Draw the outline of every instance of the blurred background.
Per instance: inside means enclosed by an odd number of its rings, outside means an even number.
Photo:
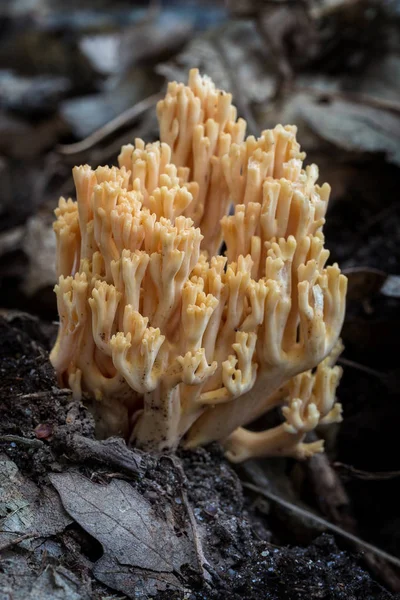
[[[155,106],[170,79],[185,81],[191,66],[212,77],[218,86],[232,93],[240,115],[247,120],[249,133],[256,134],[278,123],[297,125],[307,161],[319,164],[321,180],[331,183],[332,195],[325,232],[331,256],[348,273],[350,284],[347,316],[343,334],[346,350],[342,362],[346,372],[339,392],[346,418],[331,443],[331,455],[345,483],[362,536],[400,557],[399,428],[400,419],[398,350],[400,341],[400,201],[400,0],[262,0],[136,2],[119,0],[0,0],[0,307],[27,311],[50,321],[57,318],[53,289],[55,242],[52,229],[53,211],[60,195],[73,195],[71,168],[77,164],[115,164],[120,146],[139,136],[150,142],[158,137]]]

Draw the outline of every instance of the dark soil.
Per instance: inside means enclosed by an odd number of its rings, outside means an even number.
[[[237,475],[226,461],[218,445],[192,452],[181,452],[178,457],[138,455],[137,473],[129,467],[107,464],[107,458],[91,451],[83,461],[72,441],[79,435],[93,440],[93,421],[83,406],[72,400],[70,394],[57,388],[46,354],[55,328],[42,325],[38,320],[24,315],[11,315],[0,319],[1,382],[0,387],[0,450],[16,463],[22,474],[40,486],[48,484],[48,474],[74,468],[93,480],[106,483],[111,475],[124,477],[152,504],[157,514],[163,515],[165,506],[175,504],[181,528],[188,527],[188,516],[182,506],[182,488],[187,490],[188,505],[202,534],[202,543],[208,564],[209,580],[206,584],[193,567],[182,567],[180,578],[188,591],[185,598],[192,600],[209,600],[231,598],[235,600],[277,600],[281,598],[310,600],[314,598],[345,600],[355,599],[388,600],[395,597],[373,579],[362,564],[362,559],[338,548],[333,537],[323,534],[306,547],[282,547],[274,519],[266,517],[254,495],[245,491]],[[110,593],[93,578],[91,566],[102,554],[101,545],[75,523],[54,538],[63,550],[57,561],[90,587],[90,598],[100,598]],[[161,600],[181,599],[184,595],[167,589],[155,596]],[[7,552],[2,563],[0,558],[0,579],[6,575]],[[29,551],[17,545],[12,553],[26,557]]]

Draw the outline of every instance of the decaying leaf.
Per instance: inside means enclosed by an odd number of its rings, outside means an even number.
[[[100,485],[89,480],[78,473],[67,472],[62,474],[54,474],[49,477],[59,493],[65,509],[82,527],[102,544],[105,555],[96,563],[94,571],[96,577],[104,583],[123,592],[132,598],[136,598],[136,590],[142,588],[149,594],[159,589],[164,589],[168,586],[181,588],[177,575],[184,564],[195,564],[194,547],[185,530],[177,534],[178,526],[170,509],[165,520],[156,514],[150,503],[126,481],[114,479],[107,485]]]
[[[164,521],[156,516],[149,502],[126,481],[114,479],[108,486],[97,484],[76,473],[51,474],[51,481],[59,493],[63,504],[68,513],[89,533],[101,543],[106,551],[116,556],[121,563],[159,571],[171,572],[179,570],[182,564],[189,562],[192,551],[191,544],[186,535],[179,537],[175,536],[171,514],[171,522]]]
[[[146,600],[158,592],[164,591],[168,588],[169,591],[183,591],[182,585],[174,574],[165,572],[156,572],[149,570],[136,568],[121,564],[115,558],[110,555],[105,555],[97,561],[93,571],[96,578],[103,583],[114,589],[121,591],[130,598]]]
[[[400,276],[396,275],[390,275],[378,269],[367,267],[353,267],[342,270],[348,278],[348,300],[364,300],[374,295],[379,293],[385,296],[393,298],[400,298]]]
[[[17,537],[29,533],[35,533],[35,538],[53,535],[63,530],[71,521],[62,506],[57,495],[50,486],[40,489],[30,480],[26,478],[20,473],[16,464],[5,455],[0,455],[0,546],[5,545]],[[33,543],[32,539],[28,539],[22,543],[25,548],[31,548]]]
[[[22,245],[24,251],[29,258],[29,264],[23,286],[24,291],[28,296],[32,296],[36,292],[46,287],[52,287],[56,280],[56,276],[54,264],[55,240],[51,223],[47,223],[45,219],[39,215],[35,215],[28,220],[25,230],[25,236]]]
[[[0,600],[6,600],[10,599],[15,600],[88,600],[91,596],[89,592],[78,578],[69,570],[61,566],[48,566],[38,575],[32,567],[31,562],[24,556],[11,553],[1,563],[0,586]]]
[[[388,275],[382,271],[377,269],[365,267],[355,267],[346,269],[345,268],[344,272],[348,278],[348,300],[359,301],[364,300],[382,291],[382,287],[385,283],[388,277]]]
[[[349,151],[375,153],[385,153],[387,161],[400,166],[400,121],[399,117],[386,111],[358,104],[336,100],[327,104],[322,104],[312,101],[303,104],[301,111],[302,116],[311,128],[322,138],[332,143],[339,148]]]

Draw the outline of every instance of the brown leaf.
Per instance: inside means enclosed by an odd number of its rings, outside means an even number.
[[[110,555],[104,555],[96,564],[94,568],[94,574],[97,579],[113,589],[119,590],[130,598],[139,599],[145,599],[167,589],[177,591],[179,591],[183,589],[177,578],[171,573],[164,572],[160,573],[148,570],[122,565],[115,558]]]
[[[103,545],[105,556],[95,565],[95,574],[98,579],[133,598],[136,587],[132,582],[136,579],[142,581],[149,595],[152,590],[168,586],[181,587],[173,572],[178,572],[183,564],[195,564],[194,548],[185,531],[179,538],[175,532],[177,528],[171,509],[167,519],[163,519],[155,513],[150,503],[133,487],[126,481],[114,479],[107,485],[96,484],[76,472],[50,475],[51,481],[59,493],[65,509],[82,527]]]
[[[40,489],[31,481],[20,473],[15,463],[2,453],[0,457],[0,545],[7,544],[16,537],[30,533],[35,533],[35,537],[43,537],[53,535],[61,531],[71,523],[71,519],[64,511],[57,495],[50,486]],[[23,542],[24,548],[30,548],[32,543],[28,540]]]
[[[333,465],[338,472],[343,480],[346,476],[348,479],[359,479],[369,481],[379,481],[391,479],[400,477],[400,471],[391,471],[371,472],[355,468],[351,465],[349,465],[336,461]]]
[[[377,269],[366,267],[355,267],[342,270],[348,279],[348,300],[361,301],[366,299],[380,292],[383,285],[388,277],[386,273]]]
[[[1,569],[1,598],[8,598],[16,600],[88,600],[94,596],[90,593],[89,584],[83,582],[69,570],[60,565],[56,566],[50,565],[38,572],[33,566],[31,557],[10,553],[5,560],[2,560]]]
[[[388,161],[400,166],[400,118],[390,112],[348,102],[337,100],[326,104],[319,104],[313,101],[303,103],[301,110],[302,117],[308,124],[321,138],[330,142],[339,148],[349,151],[375,153],[384,153]]]

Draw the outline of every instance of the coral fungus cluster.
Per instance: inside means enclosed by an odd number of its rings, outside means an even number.
[[[74,167],[76,201],[60,199],[56,222],[58,283],[56,289],[60,322],[58,338],[50,356],[61,384],[69,386],[78,399],[84,395],[95,399],[100,426],[105,434],[120,433],[142,448],[159,450],[176,447],[181,442],[190,447],[220,439],[232,461],[263,455],[308,456],[323,449],[322,441],[307,443],[304,436],[320,424],[339,421],[341,410],[334,397],[341,369],[334,365],[341,348],[338,339],[345,312],[346,279],[336,265],[326,266],[328,256],[322,231],[330,192],[329,185],[317,186],[318,168],[314,165],[302,169],[304,156],[296,139],[296,127],[281,125],[245,139],[246,122],[238,118],[230,94],[217,90],[211,80],[192,69],[188,84],[169,83],[166,96],[157,106],[161,142],[146,144],[140,139],[122,148],[118,167]],[[264,413],[282,405],[283,424],[258,433],[242,428]]]

